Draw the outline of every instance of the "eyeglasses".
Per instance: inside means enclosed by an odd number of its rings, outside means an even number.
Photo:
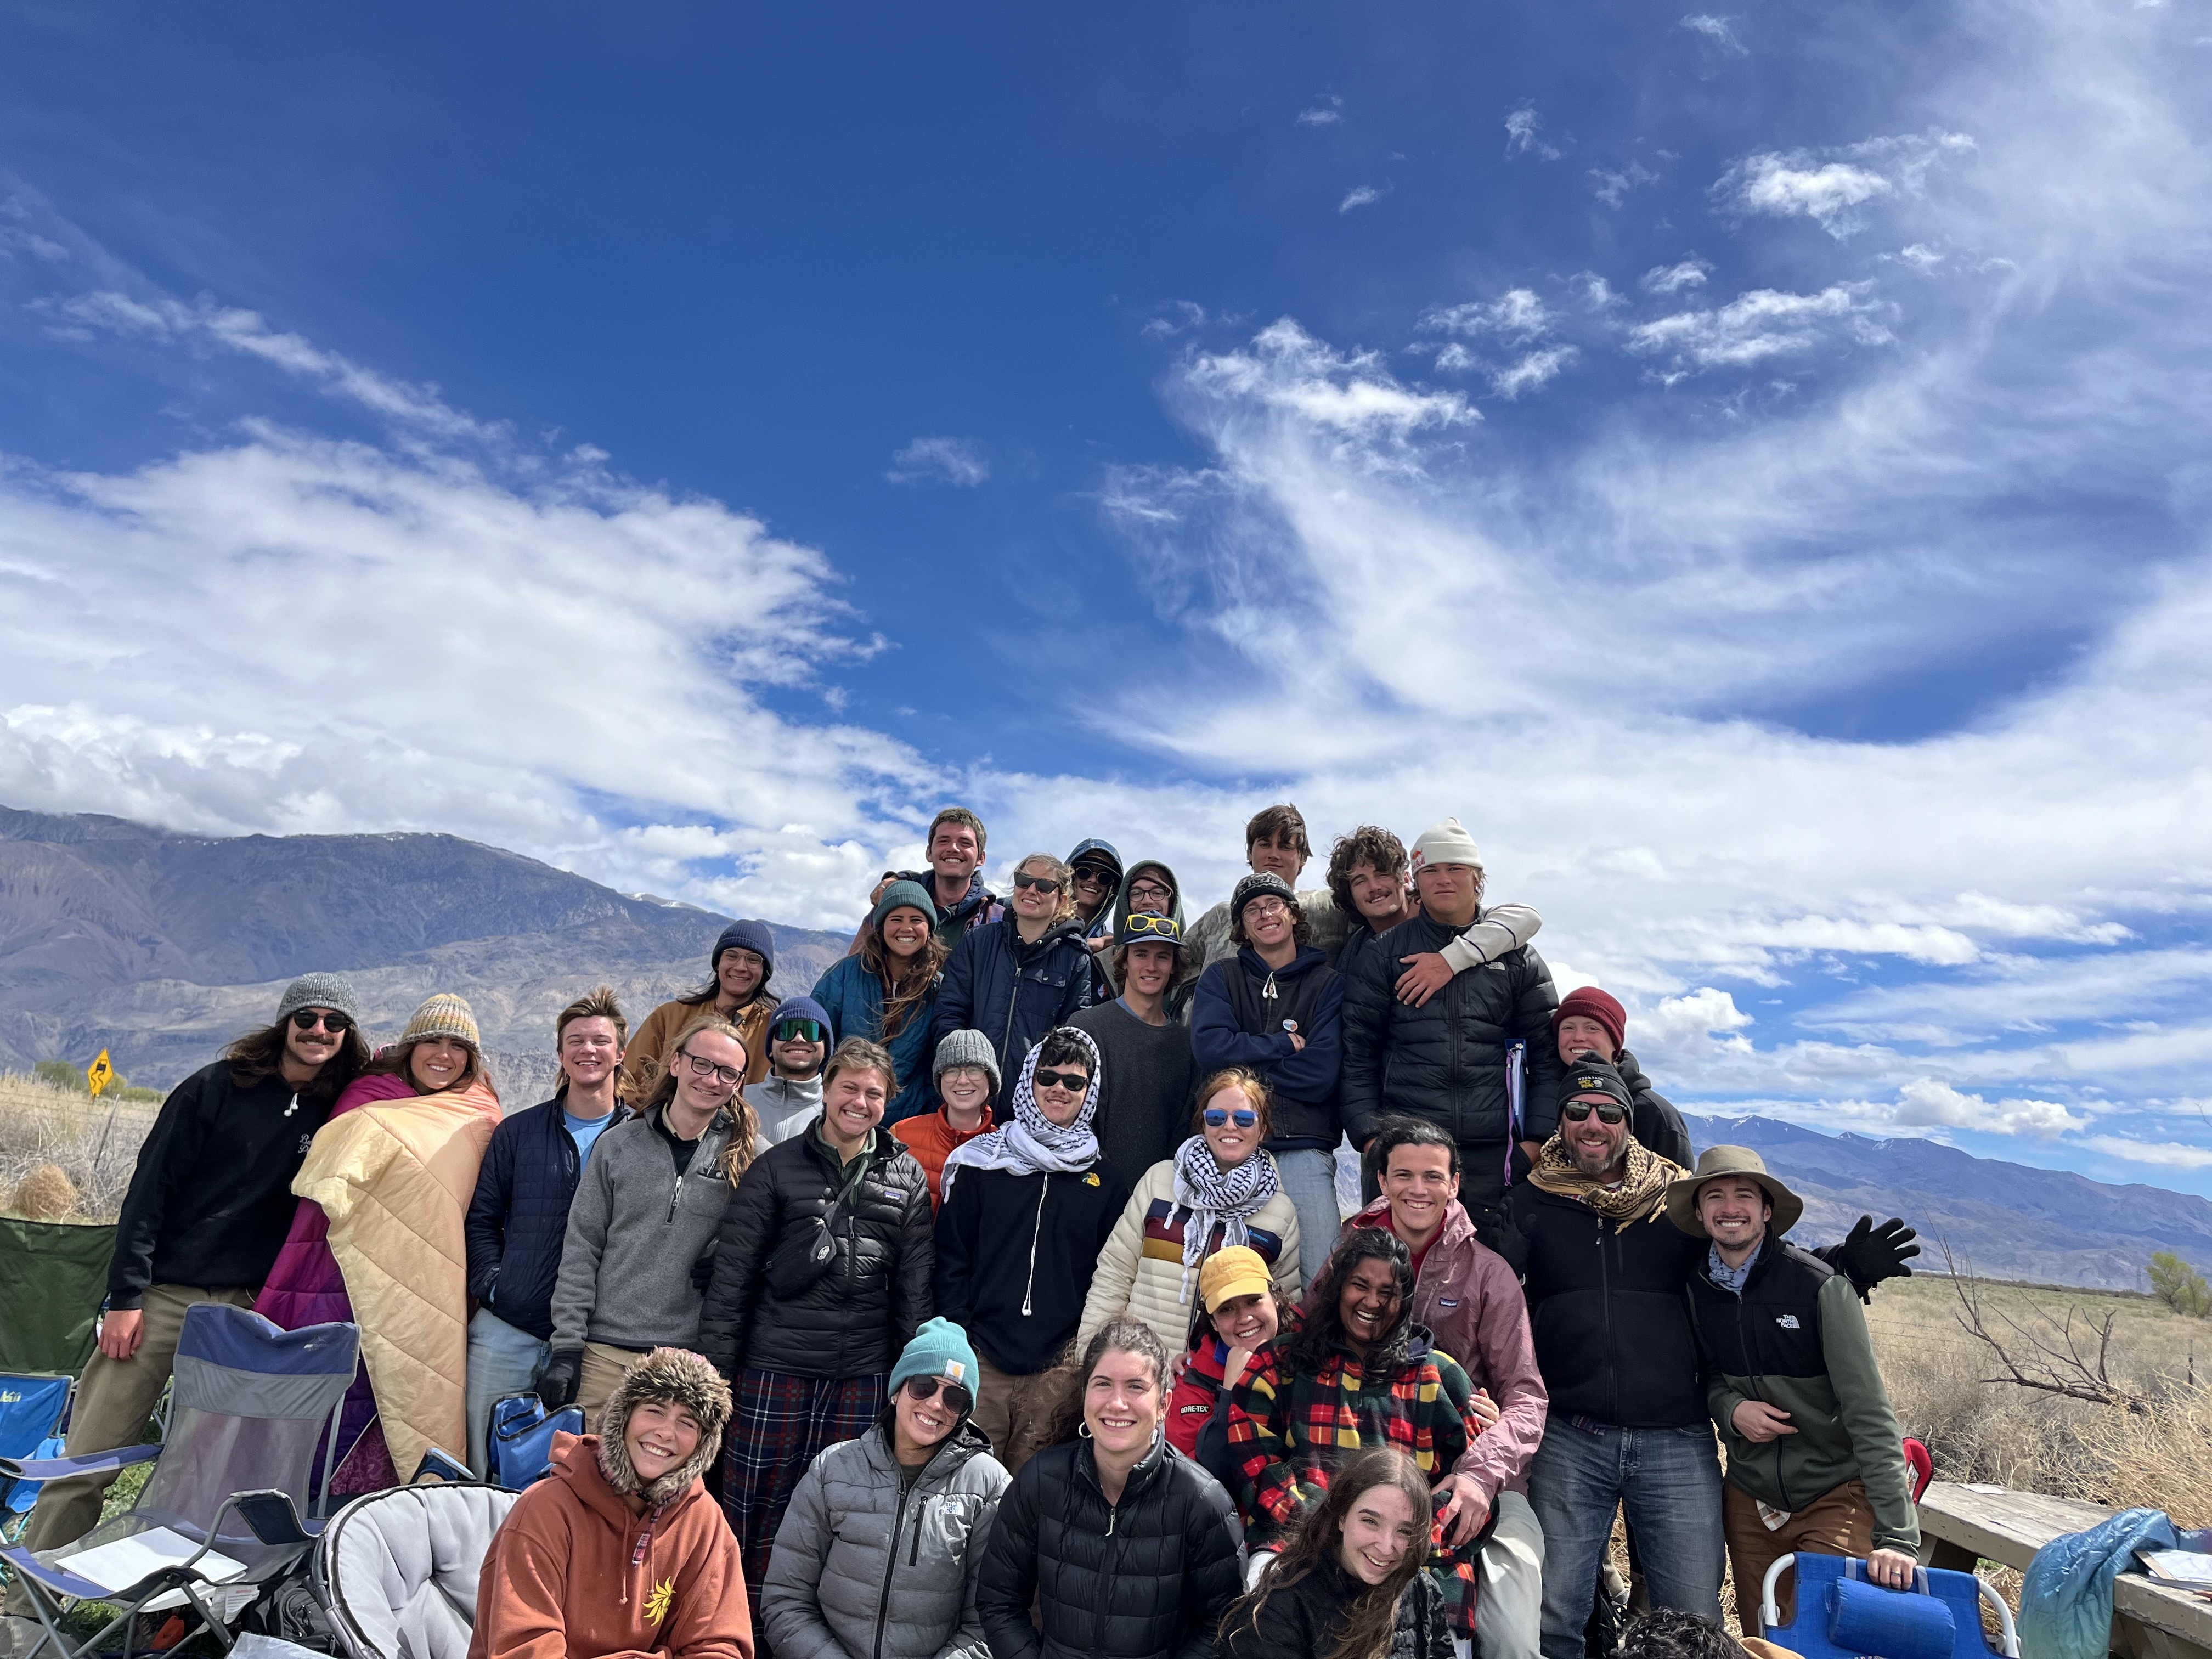
[[[962,1385],[937,1377],[927,1376],[908,1377],[903,1386],[908,1396],[918,1403],[934,1399],[942,1389],[947,1408],[958,1416],[966,1416],[972,1407],[973,1398],[969,1391]]]
[[[1270,919],[1287,915],[1288,908],[1285,902],[1279,896],[1266,896],[1249,901],[1244,908],[1243,915],[1249,917],[1254,915]]]
[[[823,1042],[823,1026],[815,1019],[794,1018],[777,1022],[772,1028],[772,1040],[780,1042],[796,1040],[813,1043]]]
[[[724,1087],[734,1087],[743,1075],[740,1069],[720,1065],[679,1048],[677,1053],[689,1062],[691,1072],[695,1076],[704,1078],[711,1076]]]
[[[1121,939],[1126,942],[1137,938],[1151,937],[1179,945],[1181,942],[1181,929],[1171,917],[1141,912],[1133,912],[1125,918],[1121,932]]]
[[[1132,901],[1172,899],[1174,890],[1165,884],[1148,880],[1140,880],[1129,884],[1128,892]]]
[[[1233,1121],[1237,1127],[1249,1129],[1255,1126],[1258,1121],[1257,1112],[1249,1108],[1231,1111],[1220,1109],[1208,1109],[1203,1114],[1202,1121],[1209,1127],[1221,1127]]]
[[[1012,884],[1018,889],[1058,891],[1060,885],[1059,879],[1054,877],[1036,875],[1024,872],[1015,874]]]
[[[1033,1074],[1033,1089],[1057,1088],[1076,1092],[1087,1091],[1089,1075],[1083,1071],[1051,1071],[1038,1068]]]
[[[1594,1110],[1601,1123],[1609,1126],[1620,1124],[1626,1116],[1626,1110],[1616,1102],[1593,1103],[1583,1101],[1565,1103],[1560,1109],[1562,1117],[1569,1121],[1578,1122],[1586,1121]]]
[[[320,1027],[335,1036],[341,1036],[352,1028],[354,1022],[347,1016],[340,1012],[308,1008],[295,1011],[289,1018],[294,1030],[303,1034]]]

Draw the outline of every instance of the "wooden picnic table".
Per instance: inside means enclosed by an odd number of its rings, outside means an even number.
[[[2008,1490],[1978,1490],[1954,1482],[1932,1482],[1918,1504],[1924,1563],[1930,1566],[1971,1571],[1981,1559],[2025,1570],[2038,1549],[2055,1537],[2094,1527],[2116,1512],[2106,1505]],[[2151,1580],[2139,1572],[2124,1571],[2115,1581],[2112,1650],[2130,1659],[2212,1659],[2212,1601]]]

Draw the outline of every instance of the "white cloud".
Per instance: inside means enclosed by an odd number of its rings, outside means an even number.
[[[1685,289],[1702,287],[1714,269],[1709,263],[1693,257],[1670,265],[1656,266],[1647,270],[1638,284],[1647,292],[1662,295],[1674,295]]]
[[[940,483],[970,489],[984,483],[990,477],[990,465],[981,443],[973,439],[939,435],[918,437],[894,453],[891,465],[884,476],[887,481],[902,484]]]
[[[1864,227],[1863,207],[1879,199],[1922,192],[1929,170],[1941,159],[1960,157],[1976,149],[1974,140],[1964,135],[1932,128],[1926,134],[1879,137],[1838,149],[1757,153],[1736,163],[1711,187],[1717,203],[1739,214],[1809,217],[1839,241]]]
[[[1693,14],[1686,15],[1680,20],[1680,27],[1708,38],[1729,52],[1737,55],[1747,55],[1747,51],[1736,38],[1729,19],[1712,15]]]
[[[1510,365],[1492,372],[1491,383],[1494,392],[1510,401],[1544,386],[1578,356],[1577,349],[1570,345],[1548,348],[1527,353]]]
[[[1541,124],[1533,104],[1524,104],[1509,112],[1503,121],[1508,139],[1505,152],[1508,156],[1533,154],[1541,160],[1553,161],[1559,159],[1561,151],[1538,137]]]
[[[1679,370],[1747,367],[1774,357],[1808,352],[1822,341],[1848,337],[1863,344],[1887,344],[1893,337],[1882,322],[1892,308],[1871,296],[1871,283],[1838,283],[1810,295],[1759,289],[1720,307],[1682,312],[1630,328],[1626,343],[1630,352],[1664,357]]]
[[[1919,1078],[1900,1088],[1894,1121],[1901,1127],[1962,1128],[2006,1135],[2030,1134],[2046,1139],[2067,1132],[2085,1129],[2091,1121],[2088,1115],[2070,1111],[2061,1103],[2033,1099],[2006,1099],[1993,1103],[1932,1079]]]
[[[2150,1143],[2116,1135],[2095,1135],[2084,1137],[2079,1145],[2090,1151],[2122,1160],[2158,1167],[2168,1171],[2193,1170],[2212,1169],[2212,1148],[2170,1141]]]
[[[1338,210],[1340,215],[1374,204],[1388,193],[1388,189],[1363,185],[1349,191],[1340,201]]]
[[[1338,125],[1343,121],[1341,96],[1330,95],[1325,100],[1302,110],[1295,118],[1295,125],[1311,127]]]
[[[1542,337],[1550,331],[1554,319],[1534,289],[1516,287],[1489,302],[1471,302],[1431,309],[1423,315],[1420,325],[1424,330],[1472,336],[1492,332],[1510,342],[1522,343]]]
[[[1640,187],[1658,182],[1660,175],[1632,160],[1625,168],[1589,168],[1589,176],[1594,180],[1593,190],[1598,199],[1610,208],[1619,209],[1631,192]]]

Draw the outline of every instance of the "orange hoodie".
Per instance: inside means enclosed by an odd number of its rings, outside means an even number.
[[[514,1505],[487,1553],[480,1582],[477,1620],[467,1659],[753,1659],[754,1643],[738,1546],[717,1504],[696,1479],[680,1495],[659,1509],[635,1516],[599,1470],[597,1437],[556,1436],[553,1474],[528,1488]]]

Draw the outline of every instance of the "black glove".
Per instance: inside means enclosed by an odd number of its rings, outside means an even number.
[[[583,1353],[580,1349],[555,1351],[536,1385],[536,1394],[548,1413],[559,1411],[570,1404],[577,1395]]]
[[[716,1256],[711,1253],[696,1260],[690,1268],[690,1279],[696,1290],[703,1297],[711,1285]]]
[[[1869,1301],[1871,1288],[1887,1279],[1911,1276],[1909,1260],[1922,1254],[1916,1231],[1895,1217],[1876,1228],[1870,1215],[1863,1215],[1841,1245],[1837,1264],[1850,1276],[1863,1301]]]

